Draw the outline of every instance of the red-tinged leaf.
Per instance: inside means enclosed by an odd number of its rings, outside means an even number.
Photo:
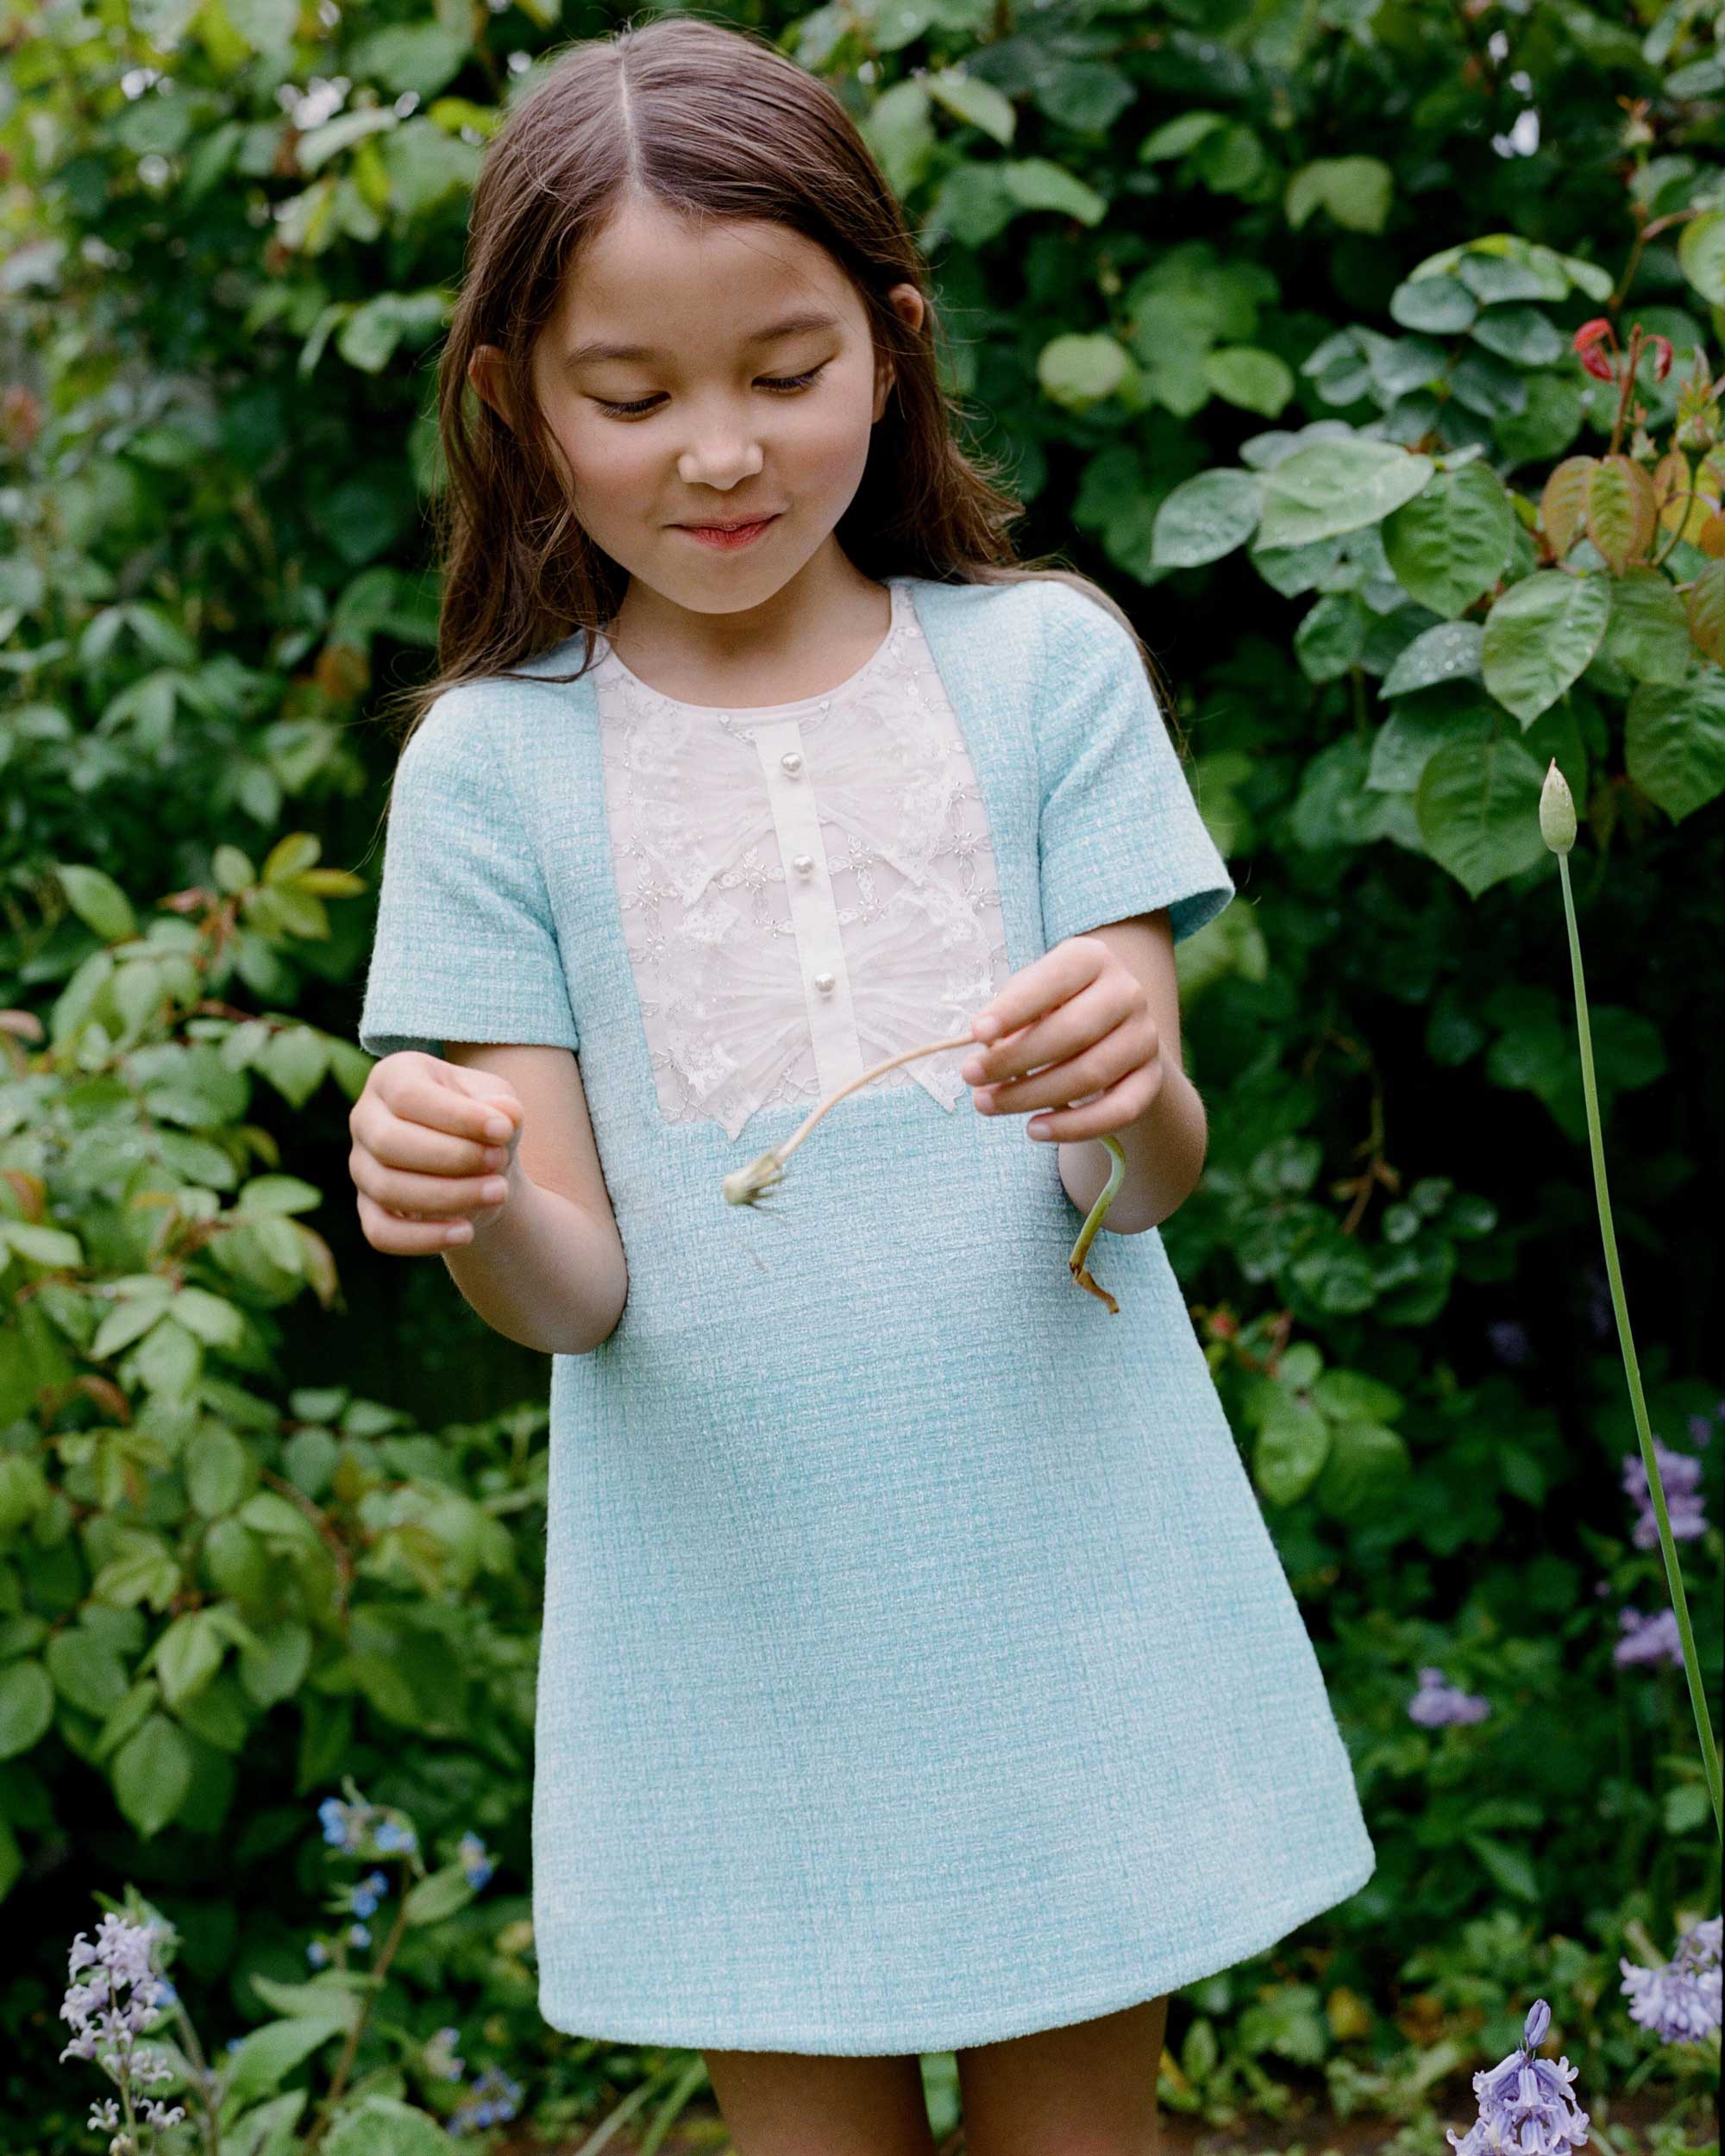
[[[1553,469],[1546,482],[1540,498],[1540,522],[1556,560],[1563,561],[1583,528],[1585,517],[1587,482],[1596,460],[1584,454],[1565,459]]]
[[[1630,561],[1640,558],[1653,539],[1657,525],[1657,502],[1652,479],[1646,468],[1627,455],[1617,452],[1601,461],[1589,475],[1586,491],[1586,530],[1589,539],[1615,572],[1621,575]]]
[[[1697,574],[1684,597],[1690,635],[1697,649],[1716,662],[1725,666],[1725,560],[1716,559]]]

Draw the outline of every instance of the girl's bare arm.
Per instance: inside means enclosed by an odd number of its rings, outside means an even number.
[[[471,1241],[441,1252],[463,1297],[486,1323],[508,1338],[545,1354],[586,1354],[608,1338],[621,1318],[628,1285],[626,1258],[600,1166],[574,1052],[560,1046],[448,1043],[442,1047],[446,1061],[491,1071],[507,1081],[523,1104],[522,1130],[506,1176],[510,1193],[499,1213],[475,1227]]]

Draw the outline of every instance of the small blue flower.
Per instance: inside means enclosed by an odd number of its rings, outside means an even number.
[[[394,1821],[385,1821],[378,1827],[373,1838],[375,1847],[383,1853],[409,1853],[417,1847],[417,1836],[411,1828]]]
[[[522,2084],[495,2067],[487,2067],[471,2084],[469,2094],[448,2120],[449,2132],[459,2134],[480,2130],[514,2119],[518,2115],[523,2093]]]
[[[305,1951],[308,1962],[315,1969],[321,1969],[329,1964],[330,1958],[329,1948],[321,1940],[315,1939],[308,1942]]]
[[[494,1874],[495,1865],[480,1837],[470,1831],[462,1836],[459,1846],[459,1858],[467,1883],[476,1891],[484,1888]]]
[[[347,1936],[350,1944],[356,1947],[362,1948],[371,1944],[372,1935],[369,1927],[361,1923],[355,1923],[349,1927]]]
[[[361,1918],[368,1918],[374,1915],[382,1899],[388,1896],[389,1880],[382,1871],[374,1871],[353,1888],[351,1895],[351,1904],[354,1914]]]

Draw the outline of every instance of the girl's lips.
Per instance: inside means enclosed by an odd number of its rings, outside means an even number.
[[[749,545],[776,520],[776,515],[731,530],[683,525],[675,527],[702,543],[723,550],[734,550]]]

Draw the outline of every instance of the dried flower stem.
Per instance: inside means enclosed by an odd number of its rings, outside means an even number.
[[[807,1117],[789,1138],[724,1178],[721,1189],[727,1203],[760,1206],[767,1194],[782,1179],[785,1163],[829,1110],[850,1094],[901,1064],[933,1053],[975,1047],[975,1035],[968,1032],[958,1037],[932,1042],[904,1051],[870,1068],[832,1092]],[[1088,1214],[1068,1262],[1076,1282],[1107,1303],[1111,1313],[1118,1315],[1118,1301],[1095,1282],[1082,1262],[1125,1176],[1125,1156],[1115,1137],[1106,1133],[1099,1139],[1114,1156],[1109,1179]]]

